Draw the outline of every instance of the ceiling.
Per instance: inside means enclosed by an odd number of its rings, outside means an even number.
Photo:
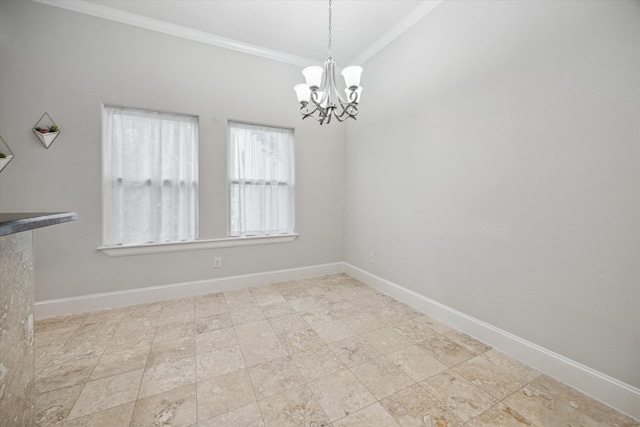
[[[300,65],[325,61],[328,49],[328,0],[110,0],[34,0],[47,4],[172,34]],[[334,0],[332,7],[332,53],[337,62],[342,65],[361,64],[438,5],[443,0]]]

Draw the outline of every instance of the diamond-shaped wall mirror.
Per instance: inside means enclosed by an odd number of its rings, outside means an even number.
[[[46,111],[36,124],[33,129],[34,133],[46,148],[47,150],[60,133],[60,131],[58,127]]]
[[[2,138],[0,135],[0,172],[3,170],[14,157],[14,156],[8,145],[6,143]]]

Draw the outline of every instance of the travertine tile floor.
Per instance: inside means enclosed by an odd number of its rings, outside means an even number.
[[[487,346],[376,291],[344,274],[323,277],[44,320],[36,322],[37,418],[40,426],[195,426],[266,427],[427,426],[640,426],[640,423]]]

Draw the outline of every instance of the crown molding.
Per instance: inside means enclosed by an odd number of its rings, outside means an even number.
[[[298,66],[316,65],[318,61],[246,43],[163,21],[93,3],[83,0],[32,0],[39,3],[72,11],[108,20],[138,27],[202,43],[290,64]]]
[[[209,33],[151,18],[83,0],[32,0],[39,3],[125,24],[134,26],[194,41],[298,66],[318,65],[317,61],[258,46],[219,36]],[[355,64],[361,64],[369,59],[442,3],[445,0],[424,0],[404,18],[364,51],[348,63]]]
[[[445,0],[424,0],[399,22],[359,55],[351,61],[347,62],[350,64],[360,64],[364,63],[402,34],[441,4]]]

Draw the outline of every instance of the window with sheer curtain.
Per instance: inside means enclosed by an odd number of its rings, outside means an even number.
[[[192,116],[116,107],[103,106],[103,245],[109,246],[173,242],[195,240],[198,236],[198,117]]]
[[[228,122],[228,129],[229,236],[259,236],[285,234],[294,233],[294,134],[293,129],[264,126],[237,122]]]

